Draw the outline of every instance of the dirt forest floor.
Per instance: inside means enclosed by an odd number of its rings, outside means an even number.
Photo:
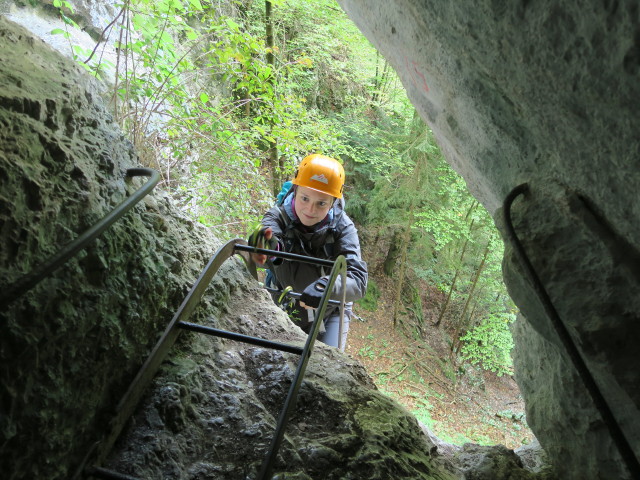
[[[524,404],[517,385],[511,376],[500,376],[468,365],[454,368],[449,361],[449,347],[447,332],[442,328],[433,327],[427,316],[424,340],[416,340],[411,332],[404,333],[402,328],[394,328],[392,321],[393,305],[390,292],[394,290],[391,279],[376,275],[375,280],[381,291],[377,311],[368,311],[356,305],[353,312],[361,319],[353,318],[350,327],[346,352],[364,365],[380,390],[392,397],[409,410],[437,436],[443,441],[459,445],[469,442],[485,445],[501,444],[513,449],[532,441],[535,437],[526,424]]]

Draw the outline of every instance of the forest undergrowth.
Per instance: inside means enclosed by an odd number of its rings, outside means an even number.
[[[526,423],[525,405],[513,376],[496,374],[468,364],[455,365],[450,358],[451,337],[445,326],[433,327],[444,295],[434,288],[422,283],[418,288],[423,293],[424,327],[421,336],[406,327],[409,322],[401,316],[395,328],[393,322],[395,280],[382,273],[367,248],[363,245],[363,256],[369,263],[369,276],[380,291],[375,311],[367,310],[356,303],[354,310],[357,317],[351,320],[346,352],[363,364],[379,389],[409,410],[441,440],[458,445],[469,442],[484,445],[501,444],[513,449],[533,441],[535,437]]]

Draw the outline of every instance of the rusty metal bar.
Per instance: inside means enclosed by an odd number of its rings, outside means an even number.
[[[569,331],[560,317],[526,253],[514,229],[511,218],[511,207],[513,202],[518,196],[526,194],[529,190],[529,186],[525,183],[514,188],[507,196],[504,202],[503,209],[504,222],[508,237],[513,245],[517,256],[532,284],[533,289],[541,303],[576,370],[592,399],[604,422],[608,428],[611,436],[629,472],[634,479],[640,479],[640,464],[631,446],[584,360]]]
[[[335,261],[296,254],[275,250],[264,249],[246,245],[236,245],[236,250],[251,253],[257,253],[266,255],[269,257],[283,258],[283,259],[326,266],[333,267]]]

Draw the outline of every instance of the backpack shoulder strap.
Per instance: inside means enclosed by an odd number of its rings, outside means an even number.
[[[334,243],[335,243],[335,239],[334,232],[335,234],[335,229],[330,227],[328,232],[327,234],[326,241],[324,247],[325,254],[330,258],[333,258],[335,252]]]
[[[278,210],[285,227],[283,231],[286,235],[286,232],[290,229],[291,221],[291,220],[289,216],[282,205],[278,205]]]

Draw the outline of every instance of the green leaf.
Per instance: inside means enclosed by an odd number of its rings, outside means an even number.
[[[190,5],[197,9],[198,11],[202,11],[203,9],[202,5],[199,0],[189,0]]]
[[[76,54],[83,55],[88,55],[88,53],[86,49],[79,45],[74,45],[73,44],[72,49]]]

